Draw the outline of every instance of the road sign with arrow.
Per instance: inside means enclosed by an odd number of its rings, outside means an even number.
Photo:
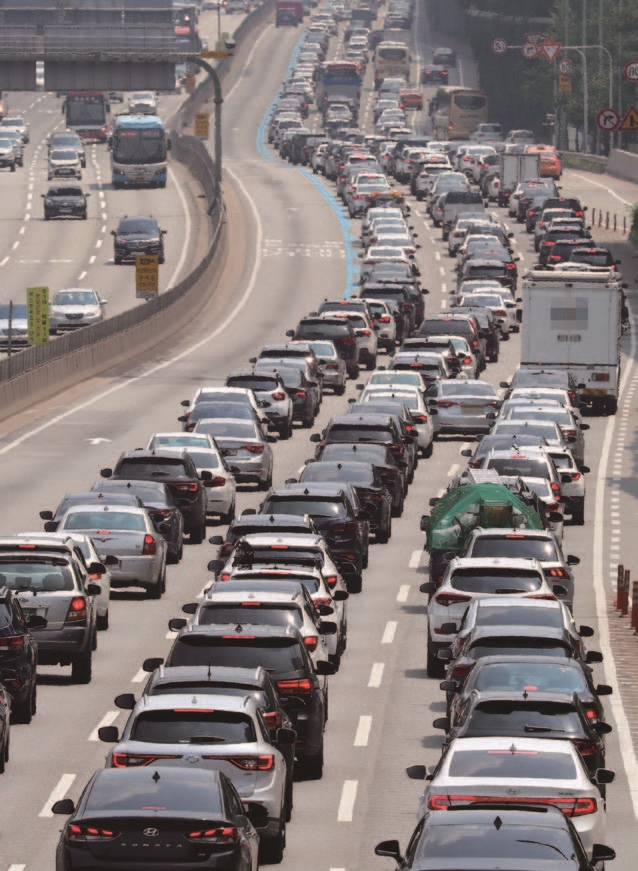
[[[602,110],[598,113],[596,121],[599,128],[605,131],[613,131],[617,129],[621,121],[619,114],[615,109],[610,107]]]

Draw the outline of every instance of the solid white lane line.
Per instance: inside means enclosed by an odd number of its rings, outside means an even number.
[[[385,663],[375,662],[372,667],[370,676],[367,687],[371,688],[376,688],[380,687],[383,677]]]
[[[38,816],[42,818],[49,818],[54,816],[51,810],[51,806],[57,801],[65,797],[68,791],[76,778],[76,774],[67,773],[62,775],[58,783],[54,788]]]
[[[341,798],[338,811],[337,820],[340,822],[351,822],[353,818],[354,804],[355,804],[358,785],[358,781],[354,780],[346,780],[343,786]]]
[[[99,729],[104,726],[108,726],[112,725],[119,715],[119,711],[108,711],[89,736],[88,740],[94,742],[99,741],[98,732]]]
[[[423,551],[421,550],[414,550],[410,558],[409,565],[409,569],[415,569],[419,567]]]
[[[140,683],[144,681],[147,676],[147,672],[145,672],[143,668],[140,668],[138,672],[134,676],[131,680],[131,682],[136,683]]]
[[[168,175],[176,189],[184,211],[185,219],[185,229],[181,253],[174,271],[169,280],[167,287],[173,287],[184,264],[188,253],[189,242],[191,235],[191,217],[186,199],[178,180],[170,166],[168,167]]]
[[[359,721],[354,741],[353,746],[358,747],[364,747],[368,745],[369,735],[371,730],[372,720],[372,716],[367,715],[361,715]]]
[[[381,641],[382,644],[390,644],[393,642],[398,623],[397,621],[388,621],[385,628]]]
[[[457,473],[459,469],[459,464],[453,464],[448,471],[447,475],[448,477],[452,477],[457,474]]]
[[[600,188],[608,192],[612,196],[618,200],[622,203],[629,206],[633,206],[633,203],[623,198],[610,188],[604,185],[586,177],[578,173],[574,172],[573,174],[587,183]]]
[[[410,585],[401,585],[398,593],[396,598],[397,602],[403,603],[407,602],[408,597],[410,589]]]

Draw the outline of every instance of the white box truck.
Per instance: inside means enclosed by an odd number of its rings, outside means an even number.
[[[590,271],[566,271],[535,268],[523,276],[522,291],[521,366],[567,369],[572,375],[578,386],[579,398],[599,413],[614,414],[617,408],[620,373],[620,347],[622,331],[622,291],[621,276],[613,270],[604,268]]]
[[[498,206],[507,206],[511,194],[522,180],[539,177],[540,154],[523,154],[501,153],[499,164],[499,183]]]

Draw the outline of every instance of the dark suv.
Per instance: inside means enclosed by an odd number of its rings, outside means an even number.
[[[137,450],[122,453],[114,469],[106,468],[101,470],[101,477],[123,480],[149,480],[162,483],[169,486],[184,517],[184,532],[189,534],[191,544],[200,544],[206,535],[206,512],[207,498],[203,482],[212,479],[212,472],[203,470],[200,477],[187,449],[179,453],[157,451]]]
[[[253,669],[261,666],[268,671],[284,704],[291,698],[298,700],[292,719],[298,736],[295,748],[297,767],[307,779],[320,779],[323,772],[323,734],[327,712],[327,682],[319,677],[333,674],[336,670],[332,663],[321,661],[315,666],[297,628],[246,624],[240,624],[229,631],[229,627],[188,625],[180,631],[166,660],[166,666],[227,666]]]
[[[405,464],[408,476],[408,484],[411,480],[413,469],[417,460],[414,436],[401,431],[400,424],[393,415],[379,413],[360,415],[349,414],[336,417],[331,420],[321,436],[314,433],[310,440],[318,443],[315,459],[320,459],[323,450],[327,445],[335,443],[356,443],[360,442],[386,445],[400,464]]]
[[[447,314],[442,314],[437,316],[429,317],[423,321],[418,332],[419,336],[440,335],[444,334],[463,337],[468,341],[473,353],[478,359],[480,372],[486,368],[486,361],[487,341],[485,335],[478,328],[476,321],[470,316]]]
[[[368,558],[369,517],[361,505],[351,486],[347,484],[340,485],[332,483],[289,484],[285,489],[273,489],[266,497],[260,508],[261,513],[268,514],[272,512],[311,516],[320,532],[325,538],[336,561],[340,572],[344,578],[349,592],[360,592],[362,587],[362,570],[366,567]]]
[[[337,350],[339,357],[345,361],[349,378],[358,378],[359,370],[359,352],[354,328],[348,320],[341,318],[308,317],[301,320],[294,332],[294,341],[306,341],[329,340],[333,342]]]
[[[110,232],[114,239],[114,261],[117,266],[126,260],[134,262],[137,255],[157,255],[160,263],[164,263],[165,255],[163,238],[167,231],[160,228],[156,219],[151,216],[142,216],[130,217],[126,216],[120,220],[117,229]]]
[[[298,516],[287,514],[255,514],[253,509],[247,509],[240,518],[235,518],[227,530],[225,540],[219,535],[211,536],[208,543],[219,546],[217,557],[222,560],[228,557],[232,551],[236,541],[243,536],[258,533],[266,533],[319,534],[315,523],[308,515]]]
[[[11,696],[12,716],[13,722],[30,723],[37,706],[36,701],[37,687],[36,683],[37,655],[37,645],[29,630],[31,625],[45,627],[47,622],[43,617],[33,616],[27,619],[14,592],[5,586],[0,586],[0,681]],[[1,574],[0,584],[4,583]]]
[[[44,219],[48,220],[57,217],[79,217],[83,220],[87,220],[87,209],[89,193],[84,193],[79,185],[65,184],[52,184],[46,194],[42,194],[44,209]]]

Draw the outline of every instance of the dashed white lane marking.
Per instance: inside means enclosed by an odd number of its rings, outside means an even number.
[[[448,477],[452,477],[457,474],[457,473],[459,469],[459,464],[453,464],[448,471],[447,474]]]
[[[105,220],[107,219],[107,214],[106,212],[102,212],[102,219]]]
[[[442,293],[447,293],[447,283],[443,282],[441,284],[441,289]]]
[[[10,259],[9,256],[5,256],[1,262],[0,263],[0,267],[4,266],[9,260]]]
[[[106,224],[105,226],[104,224],[101,229],[101,232],[104,233],[106,232],[107,228]]]
[[[92,255],[89,259],[89,264],[91,265],[95,263],[96,259],[96,255]]]
[[[398,623],[395,621],[388,621],[385,628],[381,641],[382,644],[390,644],[393,642]]]
[[[415,569],[419,567],[422,554],[422,550],[414,550],[410,558],[409,565],[409,569]]]
[[[148,674],[141,667],[131,680],[131,682],[136,683],[140,683],[144,681]]]
[[[119,715],[119,711],[108,711],[90,734],[88,740],[94,742],[99,741],[98,730],[102,727],[112,725]]]
[[[16,250],[19,247],[20,243],[19,241],[16,241],[13,243],[12,250]]]
[[[53,817],[53,813],[51,807],[55,802],[64,798],[76,778],[76,774],[67,773],[63,774],[44,805],[38,816],[42,818],[49,818]]]
[[[78,277],[78,280],[82,280],[87,274],[86,270],[84,271],[82,271]]]
[[[368,744],[372,721],[372,716],[367,715],[363,715],[359,717],[359,722],[355,736],[353,746],[358,747],[366,747]]]
[[[407,602],[410,590],[410,585],[401,585],[397,594],[396,601],[400,603],[404,603]]]
[[[353,818],[353,814],[358,786],[358,781],[354,780],[346,780],[343,786],[341,798],[338,811],[337,820],[340,822],[351,822]]]
[[[441,266],[439,269],[441,276],[445,276],[445,269]]]
[[[30,221],[31,217],[31,215],[27,212],[26,212],[23,220],[26,222]]]
[[[167,640],[171,640],[176,638],[178,634],[177,632],[169,631],[166,635],[165,637]]]
[[[379,688],[382,682],[385,665],[385,663],[375,662],[372,667],[369,680],[367,684],[368,688]]]
[[[444,309],[446,309],[448,304],[447,300],[442,300],[441,304],[441,308]]]
[[[26,228],[25,226],[21,226],[19,230],[19,235],[24,235]]]
[[[102,239],[98,239],[96,242],[95,247],[99,249],[102,245],[103,244],[103,240]]]
[[[26,864],[13,864],[9,866],[8,871],[22,871],[26,868]]]
[[[441,256],[440,252],[436,251],[435,254],[435,258],[438,262],[439,261],[441,260]]]

